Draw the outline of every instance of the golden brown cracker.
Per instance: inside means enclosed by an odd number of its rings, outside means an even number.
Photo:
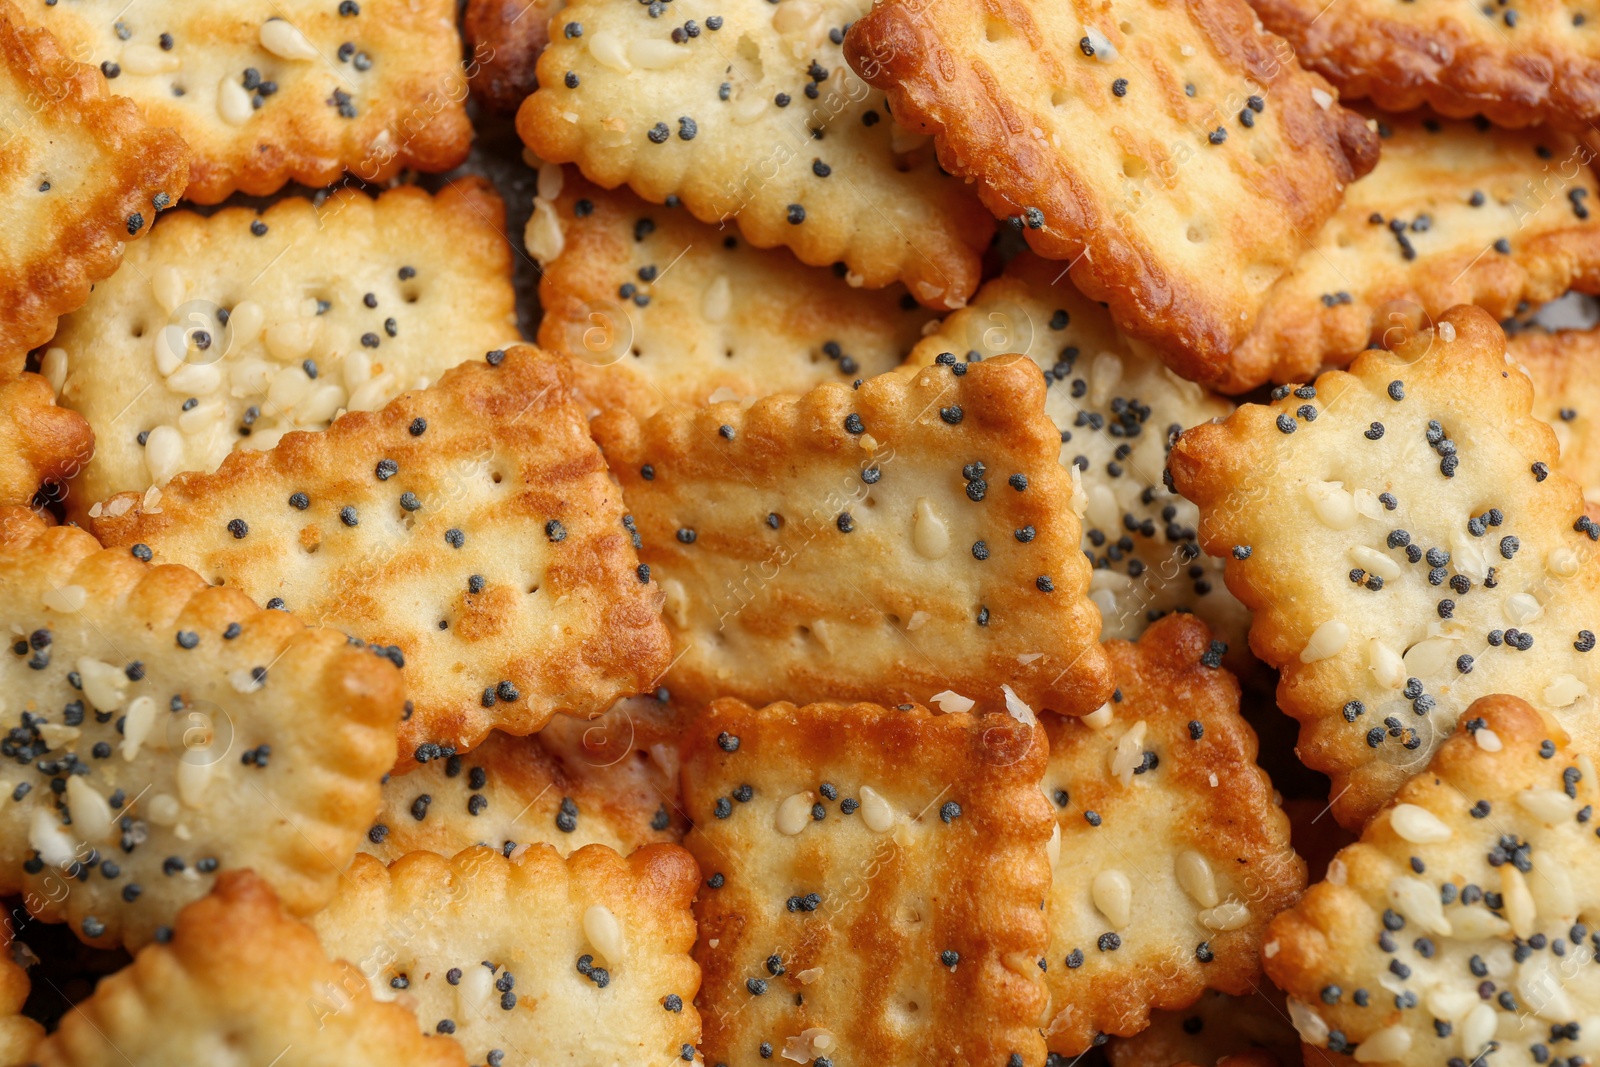
[[[1187,431],[1169,459],[1175,485],[1201,507],[1200,540],[1209,553],[1227,557],[1227,584],[1254,613],[1250,643],[1258,656],[1281,670],[1278,705],[1303,723],[1297,752],[1308,765],[1333,777],[1334,814],[1356,829],[1423,765],[1478,696],[1507,691],[1524,695],[1586,744],[1599,744],[1600,661],[1591,655],[1600,582],[1599,529],[1586,517],[1580,488],[1553,469],[1559,454],[1553,431],[1531,414],[1533,387],[1506,356],[1502,331],[1482,309],[1461,306],[1448,312],[1433,331],[1408,333],[1393,352],[1375,350],[1303,387],[1279,386],[1270,405],[1243,405],[1228,421]]]
[[[183,561],[214,581],[345,630],[402,662],[415,711],[401,726],[401,768],[468,750],[495,727],[516,733],[535,732],[558,710],[584,715],[606,709],[617,697],[650,688],[669,661],[660,590],[634,552],[634,529],[573,395],[563,358],[520,345],[450,369],[432,388],[402,394],[378,411],[348,413],[321,433],[291,433],[269,451],[233,452],[213,474],[186,473],[175,477],[154,505],[132,493],[112,500],[94,521],[107,543],[148,545],[159,561]]]
[[[906,133],[892,121],[885,98],[850,71],[840,46],[845,28],[869,9],[866,0],[809,0],[803,5],[720,4],[710,0],[675,0],[675,7],[576,0],[551,19],[551,44],[538,61],[540,91],[527,98],[518,114],[518,131],[540,159],[576,163],[587,178],[610,189],[625,183],[653,204],[675,197],[702,223],[736,222],[744,238],[759,249],[783,245],[812,267],[843,263],[850,282],[875,289],[899,280],[929,308],[958,308],[979,284],[981,252],[993,233],[993,222],[963,183],[942,173],[926,138]]]
[[[730,401],[688,410],[665,410],[642,424],[625,410],[604,411],[592,425],[643,536],[640,556],[660,581],[676,658],[662,684],[694,701],[729,695],[756,702],[783,698],[929,701],[949,690],[955,703],[995,711],[1014,697],[1030,706],[1081,715],[1100,705],[1111,688],[1097,634],[1099,615],[1085,595],[1090,565],[1079,551],[1080,527],[1070,508],[1071,482],[1058,462],[1059,434],[1043,410],[1044,386],[1032,361],[1015,358],[891,373],[867,380],[857,389],[830,383],[801,396],[779,394],[747,406]]]
[[[109,92],[102,76],[45,30],[26,27],[18,5],[0,1],[0,145],[6,162],[0,169],[0,205],[4,205],[5,239],[0,244],[0,375],[20,372],[26,351],[50,338],[58,317],[84,304],[93,285],[116,272],[129,242],[146,234],[158,211],[174,203],[184,190],[189,174],[189,151],[173,129],[148,127],[130,101]]]
[[[362,192],[342,190],[321,203],[289,197],[260,212],[238,206],[206,217],[186,211],[166,216],[154,237],[130,247],[127,268],[99,286],[85,308],[65,319],[45,361],[60,378],[63,402],[84,414],[98,433],[98,452],[73,483],[68,510],[82,522],[91,506],[118,492],[163,486],[181,470],[214,471],[231,450],[271,448],[287,431],[323,429],[340,410],[375,410],[403,391],[423,388],[455,364],[516,339],[510,249],[502,233],[504,206],[486,179],[461,179],[434,196],[412,186],[393,189],[374,199]]]
[[[1074,283],[1092,299],[1107,303],[1117,326],[1162,350],[1163,358],[1188,379],[1211,382],[1224,374],[1232,347],[1247,334],[1267,291],[1339,205],[1344,186],[1373,167],[1378,143],[1360,116],[1340,108],[1323,80],[1298,68],[1286,43],[1261,29],[1244,0],[1198,0],[1174,5],[1123,0],[1094,9],[1012,0],[889,0],[852,25],[845,54],[871,85],[887,91],[898,121],[933,136],[945,169],[976,182],[983,201],[998,217],[1009,219],[1039,255],[1067,262]]]
[[[917,705],[896,709],[863,704],[772,705],[760,710],[726,699],[693,722],[684,750],[684,797],[696,827],[685,840],[707,877],[697,902],[705,1061],[743,1067],[772,1062],[1041,1064],[1045,1049],[1037,1027],[1050,999],[1041,968],[1049,938],[1042,904],[1049,891],[1050,808],[1038,788],[1046,757],[1043,728],[1004,714],[934,714]]]
[[[1489,696],[1472,703],[1459,729],[1362,832],[1362,841],[1341,851],[1325,879],[1273,922],[1263,954],[1268,973],[1287,994],[1290,1013],[1313,1061],[1323,1048],[1334,1063],[1438,1064],[1456,1058],[1469,1062],[1493,1052],[1495,1062],[1533,1064],[1591,1056],[1596,1036],[1589,1032],[1600,1008],[1595,919],[1600,913],[1600,846],[1592,820],[1600,793],[1593,759],[1529,704],[1510,696]]]
[[[537,88],[536,61],[547,43],[549,18],[563,7],[563,0],[468,0],[463,16],[462,31],[468,49],[478,66],[469,83],[474,99],[493,112],[505,116],[514,116],[521,102]]]
[[[1242,995],[1260,978],[1260,945],[1269,919],[1296,899],[1305,884],[1305,864],[1290,847],[1289,824],[1265,772],[1256,763],[1258,741],[1239,711],[1239,686],[1222,665],[1209,629],[1195,617],[1178,613],[1153,624],[1136,643],[1113,641],[1106,646],[1117,688],[1107,705],[1087,719],[1044,718],[1051,749],[1042,787],[1054,805],[1059,836],[1051,845],[1054,878],[1050,894],[1051,945],[1046,976],[1053,1012],[1044,1032],[1053,1054],[1075,1057],[1112,1035],[1127,1036],[1149,1026],[1151,1010],[1186,1008],[1208,987]]]
[[[897,284],[876,290],[854,289],[827,269],[802,266],[782,249],[759,250],[736,234],[704,225],[684,211],[650,205],[624,190],[608,193],[548,163],[541,172],[541,187],[560,186],[559,198],[538,197],[528,229],[528,247],[542,261],[540,345],[572,355],[576,382],[587,403],[597,408],[624,407],[643,419],[661,408],[806,390],[825,381],[851,382],[894,369],[911,349],[932,317]]]
[[[455,0],[236,0],[220,10],[179,0],[144,0],[134,9],[121,0],[75,0],[36,5],[33,17],[100,70],[107,88],[133,100],[150,124],[175,128],[194,153],[185,197],[202,204],[218,203],[234,191],[265,196],[292,180],[312,187],[332,184],[347,170],[351,179],[381,185],[404,170],[446,171],[465,160],[472,133],[465,111],[467,77],[462,67]]]
[[[15,929],[8,921],[0,935],[0,1067],[23,1067],[34,1062],[34,1052],[45,1035],[44,1027],[24,1013],[24,1005],[30,993],[30,980],[26,970],[27,946],[14,944]]]
[[[31,506],[38,496],[43,501],[61,498],[65,483],[94,454],[95,438],[83,416],[56,405],[56,395],[49,382],[38,374],[25,373],[0,384],[0,506]]]
[[[1585,503],[1592,508],[1600,504],[1600,443],[1592,430],[1600,416],[1600,341],[1593,330],[1565,330],[1554,332],[1527,330],[1510,335],[1507,342],[1507,356],[1527,374],[1535,387],[1533,413],[1553,428],[1560,448],[1559,471],[1583,488]]]
[[[334,901],[312,923],[330,954],[353,962],[377,1000],[392,1000],[414,1012],[424,1033],[453,1034],[473,1063],[628,1063],[665,1065],[693,1060],[701,1028],[694,1002],[701,974],[691,955],[696,929],[690,905],[699,884],[698,869],[691,855],[675,845],[649,845],[625,859],[605,846],[588,845],[564,859],[546,844],[518,848],[509,858],[490,848],[474,847],[447,858],[431,852],[414,852],[386,866],[372,856],[357,855]]]
[[[93,995],[64,1016],[60,1028],[37,1049],[38,1067],[118,1067],[158,1063],[168,1067],[214,1067],[222,1056],[239,1063],[304,1067],[376,1067],[403,1063],[417,1067],[465,1067],[466,1057],[452,1038],[423,1036],[409,1010],[375,1000],[351,962],[329,958],[311,929],[283,913],[268,884],[245,870],[222,874],[213,893],[185,908],[168,941],[146,947],[127,968],[101,981]]]

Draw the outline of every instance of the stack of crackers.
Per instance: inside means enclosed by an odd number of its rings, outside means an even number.
[[[1600,1049],[1600,391],[1600,336],[1538,325],[1600,290],[1600,8],[1551,0],[1185,0],[468,0],[0,0],[0,624],[0,895],[0,1065],[585,1065],[1113,1067],[1592,1067]]]

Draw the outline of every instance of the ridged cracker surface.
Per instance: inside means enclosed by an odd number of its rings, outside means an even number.
[[[1600,337],[1594,330],[1567,330],[1552,332],[1531,329],[1508,337],[1507,354],[1528,375],[1534,386],[1533,413],[1552,427],[1560,448],[1559,471],[1582,487],[1586,504],[1592,509],[1600,505],[1600,439],[1593,428],[1600,423]]]
[[[30,506],[43,488],[45,498],[58,498],[64,494],[66,480],[88,462],[96,447],[94,435],[81,415],[57,405],[55,393],[49,382],[38,374],[24,373],[8,381],[0,382],[0,506]]]

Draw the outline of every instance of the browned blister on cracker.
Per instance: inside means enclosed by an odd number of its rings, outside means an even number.
[[[920,706],[886,708],[863,704],[772,705],[760,710],[726,699],[694,722],[684,748],[684,797],[695,828],[685,840],[706,877],[697,902],[705,1062],[754,1067],[766,1062],[1042,1064],[1046,1048],[1037,1028],[1049,1002],[1042,962],[1049,938],[1042,904],[1049,891],[1050,808],[1038,788],[1046,757],[1044,731],[1030,716],[935,714]]]
[[[27,350],[49,339],[58,317],[82,305],[94,284],[115,273],[129,241],[146,234],[158,211],[176,202],[189,178],[189,151],[173,129],[146,126],[133,102],[112,94],[95,68],[72,58],[78,53],[43,29],[25,27],[20,8],[9,0],[0,0],[0,147],[6,164],[0,170],[0,200],[4,213],[4,240],[0,242],[0,375],[20,372]]]
[[[1254,613],[1250,643],[1258,656],[1281,670],[1278,705],[1303,723],[1297,752],[1306,763],[1333,776],[1333,809],[1341,822],[1356,829],[1423,765],[1477,697],[1509,690],[1561,721],[1582,745],[1600,744],[1600,660],[1592,655],[1600,625],[1600,529],[1585,514],[1581,489],[1554,469],[1559,459],[1555,434],[1530,412],[1534,389],[1506,353],[1500,327],[1479,308],[1450,310],[1432,331],[1408,333],[1395,352],[1373,351],[1308,385],[1276,389],[1271,405],[1244,405],[1225,422],[1187,431],[1170,457],[1176,487],[1201,507],[1200,539],[1207,552],[1227,558],[1227,584]]]
[[[1533,414],[1548,423],[1556,435],[1560,450],[1559,471],[1583,488],[1585,503],[1592,509],[1600,505],[1600,439],[1593,430],[1600,422],[1600,337],[1592,330],[1565,330],[1553,332],[1526,330],[1510,335],[1507,344],[1508,357],[1528,375],[1534,386]]]
[[[1521,127],[1545,123],[1572,128],[1584,126],[1600,115],[1600,46],[1592,13],[1579,5],[1547,0],[1502,7],[1432,0],[1392,3],[1387,0],[1251,0],[1263,23],[1292,42],[1299,62],[1332,80],[1346,98],[1367,98],[1390,111],[1405,111],[1427,104],[1448,115],[1466,118],[1481,114],[1502,126]]]
[[[1360,842],[1341,850],[1324,881],[1312,886],[1299,903],[1273,920],[1263,954],[1268,975],[1288,994],[1288,1011],[1308,1049],[1307,1062],[1431,1065],[1457,1060],[1522,1064],[1588,1062],[1597,1049],[1596,1021],[1600,1016],[1600,932],[1600,842],[1593,819],[1600,788],[1590,746],[1568,744],[1559,726],[1518,698],[1499,695],[1480,698],[1465,712],[1464,725],[1367,825]]]
[[[1482,124],[1423,116],[1381,116],[1382,157],[1372,172],[1347,187],[1344,203],[1268,295],[1251,333],[1235,349],[1220,388],[1239,392],[1263,383],[1305,380],[1327,364],[1346,365],[1372,343],[1426,323],[1458,304],[1474,304],[1503,320],[1575,288],[1592,293],[1600,284],[1600,188],[1590,167],[1593,149],[1555,130],[1507,131]]]
[[[1283,994],[1264,978],[1258,978],[1250,991],[1237,997],[1210,989],[1183,1011],[1153,1011],[1149,1027],[1132,1037],[1111,1040],[1106,1049],[1112,1067],[1172,1067],[1181,1063],[1200,1067],[1333,1067],[1332,1061],[1317,1051],[1303,1057],[1301,1040],[1290,1022]]]
[[[1196,538],[1197,509],[1162,482],[1167,453],[1180,430],[1231,413],[1234,404],[1182,378],[1146,352],[1135,350],[1116,329],[1105,309],[1081,295],[1067,279],[1064,265],[1024,252],[1012,259],[1001,276],[985,284],[966,308],[956,311],[919,342],[906,363],[910,366],[974,362],[1005,353],[1025,353],[1045,371],[1045,410],[1061,434],[1060,460],[1074,480],[1072,506],[1084,526],[1082,549],[1094,559],[1089,592],[1102,617],[1101,637],[1133,639],[1154,619],[1177,609],[1199,614],[1224,641],[1244,655],[1248,613],[1221,582],[1222,563],[1202,556]]]
[[[1226,369],[1228,353],[1248,331],[1268,290],[1337,208],[1345,185],[1373,167],[1378,142],[1359,116],[1339,107],[1324,81],[1299,69],[1286,42],[1260,29],[1244,0],[1206,0],[1174,5],[1121,0],[1095,10],[1021,0],[888,0],[853,25],[845,52],[866,81],[888,92],[898,122],[933,135],[944,167],[976,182],[983,201],[997,216],[1010,219],[1038,254],[1069,263],[1073,282],[1094,300],[1107,302],[1118,326],[1160,348],[1172,367],[1195,381],[1217,380]]]
[[[269,882],[292,913],[306,915],[323,905],[378,805],[378,780],[394,759],[393,733],[403,704],[400,672],[332,630],[310,630],[291,614],[264,611],[235,589],[214,588],[186,567],[150,565],[148,549],[106,549],[75,527],[52,527],[23,509],[0,510],[0,598],[11,643],[0,664],[0,696],[13,750],[0,789],[0,883],[41,919],[69,922],[83,940],[101,946],[146,944],[189,902],[205,894],[218,872],[249,867]]]
[[[1052,996],[1052,1016],[1044,1031],[1052,1052],[1069,1057],[1084,1053],[1104,1034],[1131,1035],[1149,1024],[1151,1010],[1184,1008],[1209,988],[1242,995],[1260,978],[1260,945],[1269,919],[1296,898],[1305,885],[1305,865],[1290,847],[1289,824],[1265,772],[1256,764],[1257,737],[1239,713],[1239,685],[1224,668],[1207,626],[1191,615],[1175,614],[1152,625],[1136,643],[1113,641],[1107,647],[1118,689],[1105,707],[1086,719],[1044,718],[1051,749],[1042,787],[1055,806],[1058,835],[1051,845],[1054,876],[1050,896],[1051,945],[1046,979]]]
[[[659,616],[661,593],[635,555],[633,524],[589,434],[561,358],[521,345],[453,368],[428,389],[403,394],[378,411],[346,414],[321,433],[292,432],[267,452],[233,452],[215,473],[176,476],[154,505],[133,493],[111,500],[95,523],[107,543],[148,545],[159,561],[183,561],[214,581],[344,630],[402,662],[414,712],[401,726],[402,768],[472,748],[495,726],[518,735],[536,731],[556,712],[603,712],[617,697],[649,688],[668,663],[667,634]]]
[[[549,163],[541,171],[541,187],[558,197],[538,197],[526,236],[530,252],[542,262],[540,345],[573,356],[575,380],[588,405],[601,409],[623,406],[643,419],[663,408],[805,390],[826,381],[850,382],[894,369],[911,349],[931,316],[898,285],[872,290],[852,288],[828,269],[803,266],[782,249],[760,250],[738,235],[702,224],[684,211],[647,204],[625,190],[608,193]]]
[[[625,183],[654,204],[675,197],[703,223],[733,223],[756,248],[788,247],[804,263],[820,267],[842,262],[850,283],[875,289],[901,280],[917,300],[932,308],[958,308],[978,285],[982,253],[995,224],[966,185],[942,172],[926,137],[909,134],[892,120],[885,97],[852,73],[841,50],[844,30],[870,7],[866,0],[818,0],[796,5],[677,0],[674,7],[576,0],[550,19],[551,44],[537,64],[540,88],[521,105],[517,125],[523,141],[543,160],[577,163],[587,178],[611,189]]]
[[[375,199],[360,191],[343,190],[319,203],[287,197],[264,211],[230,207],[207,217],[184,210],[165,217],[154,236],[129,248],[127,268],[99,286],[83,309],[65,319],[40,368],[59,383],[64,403],[85,415],[99,437],[96,455],[76,476],[67,500],[70,515],[87,523],[95,505],[117,492],[163,487],[180,471],[212,472],[231,451],[270,448],[288,431],[322,429],[342,410],[375,410],[403,391],[425,387],[454,364],[516,339],[509,246],[502,234],[504,207],[486,179],[461,179],[434,197],[415,187],[394,188]]]
[[[423,1033],[453,1034],[472,1062],[673,1064],[693,1059],[702,1026],[694,1004],[701,972],[691,955],[696,927],[690,905],[700,881],[694,858],[675,845],[650,845],[625,858],[601,845],[588,845],[564,859],[549,845],[519,847],[509,858],[493,848],[473,847],[448,858],[432,852],[413,852],[387,866],[371,856],[357,855],[335,900],[312,921],[329,954],[354,962],[376,1000],[392,1000],[415,1012]]]
[[[1110,681],[1098,642],[1099,615],[1085,594],[1090,566],[1079,550],[1080,526],[1070,507],[1071,481],[1057,460],[1059,433],[1043,411],[1044,389],[1035,363],[1017,358],[899,371],[869,380],[856,389],[831,383],[805,393],[661,412],[642,424],[626,411],[603,412],[592,426],[627,499],[642,539],[641,556],[661,585],[676,658],[662,684],[691,699],[875,699],[888,704],[949,698],[954,708],[1000,709],[1012,700],[1069,714],[1090,712],[1109,695]]]
[[[445,171],[465,160],[472,134],[465,110],[467,79],[462,67],[455,0],[237,0],[221,10],[180,0],[156,0],[131,10],[120,0],[79,0],[69,4],[36,4],[33,16],[77,55],[98,66],[109,89],[135,101],[148,123],[175,128],[194,153],[186,198],[210,205],[235,192],[269,195],[291,180],[310,186],[330,185],[348,171],[350,180],[384,183],[406,169]]]
[[[129,1064],[161,1064],[165,1067],[213,1067],[220,1062],[307,1067],[466,1067],[462,1048],[449,1037],[421,1035],[414,1015],[402,1007],[375,999],[353,962],[330,957],[309,927],[283,913],[268,884],[247,870],[221,875],[212,894],[184,908],[168,940],[142,949],[130,966],[100,981],[94,993],[66,1014],[59,1029],[36,1050],[38,1067],[125,1067]]]
[[[37,497],[41,502],[61,498],[66,481],[88,462],[95,449],[95,439],[89,425],[79,413],[57,406],[55,392],[48,381],[39,375],[26,373],[0,383],[0,506],[31,506]]]

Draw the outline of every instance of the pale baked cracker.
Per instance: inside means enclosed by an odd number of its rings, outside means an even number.
[[[50,338],[57,317],[84,304],[92,285],[116,272],[127,243],[146,234],[159,209],[176,202],[189,177],[189,151],[173,130],[147,127],[132,102],[110,93],[98,71],[74,59],[68,48],[45,30],[25,28],[20,7],[8,0],[0,3],[0,148],[5,162],[0,175],[0,374],[21,372],[26,351]]]
[[[700,883],[698,868],[689,853],[674,845],[649,845],[625,859],[605,846],[589,845],[564,859],[543,843],[521,849],[509,859],[491,848],[474,847],[447,858],[431,852],[414,852],[389,865],[360,854],[347,873],[339,896],[312,921],[329,953],[355,963],[377,1000],[392,1000],[414,1011],[424,1033],[452,1033],[472,1062],[670,1064],[692,1060],[702,1027],[694,1003],[701,972],[691,956],[696,927],[690,904]]]
[[[1303,1040],[1341,1063],[1441,1064],[1453,1058],[1523,1065],[1593,1059],[1600,1015],[1600,931],[1600,842],[1593,819],[1600,792],[1591,750],[1566,743],[1559,728],[1516,697],[1480,698],[1467,712],[1466,724],[1364,830],[1361,842],[1342,850],[1327,880],[1312,887],[1298,905],[1274,919],[1263,954],[1268,973],[1288,995],[1290,1013]]]
[[[1583,488],[1585,502],[1592,508],[1600,504],[1600,446],[1593,429],[1600,417],[1600,340],[1592,330],[1567,330],[1552,332],[1528,329],[1507,337],[1507,356],[1529,376],[1534,386],[1533,413],[1553,427],[1560,449],[1559,471]]]
[[[101,71],[110,90],[133,99],[150,124],[174,127],[194,152],[186,198],[210,205],[236,191],[265,196],[292,180],[313,187],[333,183],[347,170],[350,180],[383,184],[404,169],[445,172],[465,160],[472,133],[465,111],[466,82],[453,0],[234,0],[222,8],[177,0],[71,0],[65,3],[34,3],[32,16]]]
[[[943,173],[926,138],[908,134],[892,121],[886,100],[850,71],[840,47],[846,27],[869,10],[868,0],[812,0],[784,5],[745,0],[674,0],[672,7],[575,0],[550,19],[551,44],[537,64],[540,89],[524,101],[516,123],[523,141],[543,160],[577,163],[587,178],[611,189],[624,183],[655,204],[675,195],[702,222],[735,223],[756,248],[789,247],[803,263],[821,267],[843,262],[851,283],[875,289],[899,280],[929,308],[958,308],[979,284],[982,254],[995,225],[964,183]]]
[[[275,602],[393,652],[416,710],[400,728],[401,769],[473,747],[495,726],[513,733],[535,732],[558,710],[583,715],[606,709],[617,697],[650,688],[669,662],[667,634],[659,616],[662,593],[638,560],[621,500],[572,394],[563,358],[522,346],[453,367],[431,388],[402,394],[378,411],[349,413],[320,433],[292,433],[270,451],[234,452],[214,474],[186,473],[174,478],[154,505],[134,493],[112,499],[95,522],[108,544],[148,544],[159,561],[179,561],[266,604]]]
[[[976,181],[983,201],[997,216],[1012,219],[1036,253],[1070,263],[1071,278],[1091,299],[1107,302],[1118,327],[1159,347],[1172,367],[1193,380],[1214,381],[1225,371],[1230,350],[1247,334],[1270,285],[1293,264],[1312,235],[1338,208],[1345,184],[1373,168],[1378,142],[1360,116],[1339,107],[1324,81],[1299,69],[1286,43],[1260,29],[1245,0],[1199,0],[1181,5],[1123,0],[1094,7],[1011,0],[889,0],[855,23],[846,40],[846,55],[868,82],[887,91],[898,121],[933,136],[945,169]]]
[[[676,717],[652,696],[624,700],[595,718],[555,717],[537,734],[522,738],[494,732],[468,754],[447,757],[385,782],[382,807],[361,848],[387,863],[418,849],[449,856],[478,843],[509,853],[523,844],[551,844],[563,855],[588,844],[603,844],[625,855],[648,843],[674,843],[681,840],[687,822],[679,797]]]
[[[66,370],[62,401],[86,415],[99,437],[97,454],[77,478],[68,505],[81,522],[88,508],[115,493],[163,485],[180,470],[213,471],[233,449],[268,448],[293,429],[322,429],[340,409],[374,410],[404,390],[422,388],[455,364],[516,339],[509,245],[502,234],[504,207],[486,180],[462,178],[433,197],[414,187],[395,188],[374,199],[359,191],[340,191],[319,205],[298,197],[282,200],[263,212],[231,207],[208,217],[182,211],[165,218],[154,237],[131,247],[127,268],[99,286],[86,307],[64,321],[51,349]]]
[[[1284,995],[1264,978],[1257,978],[1251,991],[1239,997],[1208,989],[1195,1003],[1180,1011],[1152,1012],[1150,1026],[1135,1036],[1111,1041],[1106,1048],[1111,1067],[1172,1067],[1180,1062],[1205,1067],[1245,1067],[1246,1063],[1263,1067],[1331,1067],[1331,1062],[1314,1050],[1309,1057],[1302,1056],[1302,1043],[1289,1020]]]
[[[933,714],[923,707],[885,708],[864,704],[771,705],[761,710],[723,699],[693,723],[684,745],[684,797],[696,827],[685,839],[707,878],[697,901],[705,1062],[754,1067],[766,1062],[1040,1064],[1046,1052],[1038,1028],[1050,998],[1040,966],[1049,939],[1043,903],[1049,891],[1050,808],[1038,788],[1046,757],[1043,728],[1005,715]]]
[[[471,93],[480,104],[499,115],[514,116],[521,102],[537,88],[536,64],[538,56],[549,42],[548,25],[550,17],[564,7],[564,0],[467,0],[462,23],[462,32],[471,60],[467,69]]]
[[[1209,987],[1242,995],[1260,978],[1260,945],[1269,919],[1296,899],[1305,884],[1305,865],[1291,847],[1289,824],[1265,772],[1257,764],[1257,736],[1239,713],[1239,684],[1219,663],[1208,627],[1191,615],[1177,614],[1153,624],[1136,643],[1112,640],[1107,647],[1117,688],[1108,704],[1087,721],[1045,717],[1051,750],[1042,786],[1056,814],[1059,837],[1052,844],[1054,876],[1050,894],[1051,943],[1046,978],[1053,1006],[1044,1032],[1053,1053],[1075,1057],[1112,1035],[1132,1035],[1149,1024],[1151,1009],[1183,1009]]]
[[[0,885],[45,921],[67,921],[83,940],[101,947],[147,944],[188,903],[206,894],[217,873],[249,867],[270,883],[294,915],[322,907],[378,805],[378,780],[392,763],[403,698],[400,673],[374,655],[350,646],[337,630],[311,630],[286,612],[264,612],[237,590],[213,588],[184,567],[147,565],[126,549],[104,549],[81,528],[52,527],[23,509],[0,510],[0,594],[8,645],[0,659],[0,691],[10,756],[0,774]]]
[[[1447,114],[1466,118],[1480,113],[1502,126],[1519,127],[1547,123],[1577,128],[1600,116],[1600,41],[1596,41],[1595,13],[1583,5],[1541,0],[1509,6],[1458,3],[1451,0],[1415,0],[1402,4],[1376,0],[1330,3],[1325,0],[1252,0],[1265,25],[1292,41],[1300,63],[1332,80],[1346,98],[1368,98],[1389,111],[1405,111],[1427,104]]]
[[[1111,686],[1098,642],[1099,615],[1085,594],[1089,575],[1067,474],[1058,463],[1059,435],[1043,410],[1044,386],[1032,361],[1016,358],[882,375],[858,387],[825,384],[802,396],[779,394],[746,406],[730,401],[688,410],[664,410],[643,424],[622,409],[603,412],[591,425],[643,535],[641,557],[661,584],[676,657],[662,684],[694,701],[728,695],[755,702],[791,698],[927,701],[947,689],[989,711],[1005,706],[1005,686],[1029,706],[1082,715],[1100,706]]]
[[[967,307],[954,313],[919,342],[906,363],[911,366],[974,361],[1009,352],[1024,352],[1045,371],[1045,410],[1061,433],[1060,461],[1074,478],[1073,506],[1085,528],[1081,548],[1094,559],[1089,594],[1102,614],[1102,638],[1135,639],[1152,620],[1177,609],[1199,614],[1238,655],[1244,653],[1248,614],[1221,582],[1221,563],[1203,555],[1195,538],[1198,510],[1162,482],[1167,454],[1178,430],[1229,414],[1235,405],[1180,377],[1155,358],[1127,343],[1102,307],[1078,293],[1066,276],[1065,265],[1022,252],[1008,264],[1003,274],[982,287]]]
[[[57,406],[55,392],[48,381],[38,374],[25,373],[0,382],[0,506],[30,506],[41,491],[45,498],[59,498],[63,493],[65,481],[87,462],[95,449],[95,438],[87,422],[76,412]]]
[[[467,1061],[459,1045],[449,1038],[422,1036],[413,1015],[402,1007],[376,1001],[352,963],[330,958],[311,929],[283,913],[268,884],[247,871],[222,874],[213,893],[183,909],[169,942],[147,946],[127,968],[100,981],[93,996],[79,1003],[37,1051],[38,1067],[122,1067],[160,1064],[164,1067],[213,1067],[220,1062],[303,1067],[377,1067],[404,1063],[418,1067],[464,1067]]]
[[[1344,365],[1396,327],[1431,320],[1457,304],[1476,304],[1501,321],[1576,288],[1590,293],[1600,286],[1600,186],[1590,168],[1593,150],[1568,135],[1551,130],[1507,131],[1477,123],[1424,116],[1379,116],[1383,152],[1376,169],[1347,188],[1344,202],[1290,271],[1274,285],[1250,335],[1235,349],[1222,388],[1238,392],[1266,382],[1303,381],[1326,364]]]
[[[537,198],[527,234],[530,252],[541,259],[539,344],[573,356],[576,381],[587,402],[598,408],[625,407],[643,419],[663,407],[806,390],[825,381],[851,382],[894,369],[911,349],[932,317],[897,284],[875,290],[853,289],[827,269],[802,266],[782,249],[759,250],[734,233],[701,224],[686,212],[648,204],[625,190],[606,192],[568,172],[558,199]],[[561,169],[548,163],[544,183],[552,183]]]
[[[1530,414],[1533,387],[1504,355],[1504,334],[1483,310],[1463,306],[1446,313],[1435,331],[1409,334],[1394,353],[1374,351],[1267,405],[1243,405],[1228,421],[1189,430],[1172,452],[1170,466],[1177,488],[1201,506],[1201,545],[1227,558],[1227,584],[1254,613],[1250,644],[1257,655],[1281,671],[1277,704],[1303,723],[1297,751],[1304,763],[1333,777],[1333,810],[1341,823],[1356,829],[1423,765],[1473,699],[1493,692],[1519,693],[1560,720],[1584,745],[1600,745],[1600,658],[1589,655],[1586,634],[1600,631],[1600,560],[1579,487],[1554,469],[1559,454],[1553,431]]]

